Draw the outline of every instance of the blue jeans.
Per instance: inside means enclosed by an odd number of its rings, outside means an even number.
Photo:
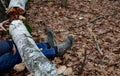
[[[22,60],[20,56],[18,50],[14,56],[12,52],[13,42],[4,40],[1,41],[0,42],[0,70],[3,71],[7,70],[8,69],[13,67],[14,65],[22,62]],[[35,44],[39,47],[37,48],[42,48],[43,49],[42,53],[49,59],[54,59],[54,58],[56,54],[55,49],[53,48],[48,48],[47,44],[43,42],[39,42],[41,43],[37,43]]]

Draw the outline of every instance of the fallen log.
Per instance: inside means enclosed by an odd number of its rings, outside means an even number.
[[[9,28],[10,36],[11,34],[12,38],[14,41],[17,47],[23,61],[26,65],[27,69],[34,75],[32,76],[57,76],[56,71],[56,69],[54,65],[44,56],[40,50],[36,45],[33,39],[32,38],[32,37],[29,33],[21,20],[13,20],[10,25]]]

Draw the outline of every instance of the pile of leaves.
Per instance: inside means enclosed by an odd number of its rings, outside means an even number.
[[[60,43],[65,40],[68,35],[72,35],[74,38],[74,42],[72,48],[67,51],[62,57],[57,57],[52,61],[54,65],[55,65],[57,69],[57,73],[69,76],[101,76],[119,76],[120,74],[120,69],[119,71],[120,65],[120,12],[120,1],[118,0],[67,0],[67,4],[66,8],[62,8],[60,4],[60,0],[50,0],[49,2],[45,2],[42,0],[33,0],[35,1],[30,1],[27,5],[26,11],[26,15],[25,16],[27,20],[26,20],[34,30],[31,34],[36,42],[45,41],[46,37],[44,30],[47,27],[54,31],[55,42]],[[10,39],[9,35],[5,36],[3,35],[2,34],[1,39]],[[22,76],[21,73],[25,74],[25,73],[29,74],[25,71],[18,73],[15,72],[17,76]]]

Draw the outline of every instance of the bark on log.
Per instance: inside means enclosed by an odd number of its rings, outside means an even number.
[[[8,5],[8,10],[13,7],[18,7],[24,10],[25,10],[25,4],[26,4],[28,0],[10,0],[9,7]]]
[[[26,4],[28,0],[0,0],[2,4],[6,10],[7,11],[8,11],[12,8],[17,7],[23,10],[24,12],[25,10],[25,4]]]
[[[34,76],[57,76],[56,71],[56,69],[54,65],[44,56],[40,50],[36,45],[34,41],[29,33],[21,20],[13,20],[10,25],[9,27],[9,31],[12,37],[12,38],[14,41],[17,47],[23,61],[24,62],[25,62],[27,69],[32,73],[33,73]]]

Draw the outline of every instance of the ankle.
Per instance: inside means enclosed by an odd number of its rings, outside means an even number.
[[[57,46],[52,47],[54,48],[56,57],[58,57],[58,52],[59,54]]]

